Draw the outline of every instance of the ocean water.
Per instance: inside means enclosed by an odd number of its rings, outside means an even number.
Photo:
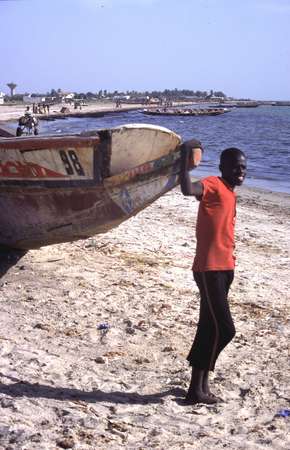
[[[278,192],[290,193],[290,107],[260,106],[256,108],[239,108],[233,109],[228,113],[218,116],[183,117],[173,116],[145,116],[141,111],[121,112],[117,114],[109,114],[101,118],[70,118],[49,122],[41,121],[41,134],[55,134],[77,133],[83,131],[112,127],[128,123],[149,123],[166,127],[179,134],[183,140],[194,138],[199,139],[203,144],[205,151],[201,165],[194,171],[193,175],[199,177],[218,174],[219,155],[222,150],[228,147],[238,147],[244,151],[248,159],[248,174],[244,184],[249,186],[258,187]]]

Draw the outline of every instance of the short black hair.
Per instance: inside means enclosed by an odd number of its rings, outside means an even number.
[[[237,157],[239,156],[243,156],[245,159],[246,157],[245,153],[241,150],[237,148],[233,147],[223,150],[220,156],[220,164],[222,165],[227,162],[231,161]]]

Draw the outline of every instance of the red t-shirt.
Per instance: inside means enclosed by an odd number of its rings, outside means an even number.
[[[196,248],[196,254],[192,269],[196,272],[226,270],[233,270],[235,265],[235,258],[233,254],[234,248],[234,229],[236,213],[236,196],[232,189],[225,181],[218,177],[211,176],[201,180],[203,187],[203,194],[200,202],[197,219],[196,232],[197,243]]]

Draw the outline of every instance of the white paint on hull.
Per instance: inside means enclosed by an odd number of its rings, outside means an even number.
[[[175,150],[177,146],[181,144],[181,137],[166,128],[147,124],[130,124],[124,126],[118,127],[112,130],[112,147],[111,166],[110,171],[112,176],[140,165],[160,158]]]

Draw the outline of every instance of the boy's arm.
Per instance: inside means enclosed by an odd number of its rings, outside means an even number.
[[[198,198],[202,197],[203,191],[203,185],[200,181],[192,182],[190,178],[189,171],[197,166],[200,162],[203,150],[202,146],[200,142],[195,140],[191,140],[183,143],[181,147],[181,163],[180,178],[181,190],[184,196],[194,196]]]

